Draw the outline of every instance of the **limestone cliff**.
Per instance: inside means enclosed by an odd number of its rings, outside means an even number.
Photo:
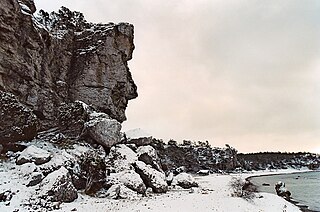
[[[33,0],[1,0],[0,5],[0,90],[14,94],[21,103],[30,108],[40,121],[41,129],[51,128],[58,124],[56,119],[60,104],[73,102],[79,100],[93,106],[97,110],[105,113],[120,122],[126,120],[125,111],[128,101],[137,97],[137,90],[126,62],[131,59],[134,48],[133,39],[133,25],[125,23],[115,24],[94,24],[86,22],[81,13],[71,11],[62,7],[58,12],[49,14],[41,10],[37,16],[33,15],[36,9]]]

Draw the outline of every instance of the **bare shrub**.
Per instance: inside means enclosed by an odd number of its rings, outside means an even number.
[[[240,179],[242,178],[232,177],[231,181],[229,183],[230,188],[232,189],[232,194],[230,194],[234,197],[239,197],[249,200],[255,197],[255,192],[257,192],[257,187],[251,183],[252,182],[245,180]]]

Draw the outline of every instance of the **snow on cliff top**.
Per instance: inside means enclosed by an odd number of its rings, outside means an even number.
[[[136,128],[136,129],[129,130],[125,132],[127,138],[130,139],[135,139],[142,138],[151,137],[151,134],[150,134],[146,132],[140,128]]]

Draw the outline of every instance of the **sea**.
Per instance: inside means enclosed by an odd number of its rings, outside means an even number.
[[[288,174],[274,175],[253,177],[249,179],[254,185],[258,186],[258,191],[276,194],[274,186],[279,181],[285,182],[285,187],[291,192],[291,196],[294,201],[298,202],[299,205],[303,205],[308,206],[307,210],[308,209],[312,211],[320,212],[320,171],[310,172]],[[266,185],[269,184],[270,186]]]

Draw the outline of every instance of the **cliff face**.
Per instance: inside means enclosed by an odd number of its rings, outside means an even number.
[[[30,108],[40,121],[42,130],[58,125],[56,119],[59,106],[64,103],[68,103],[80,100],[107,114],[120,122],[126,120],[125,111],[128,101],[137,97],[137,90],[126,62],[131,59],[134,48],[133,39],[133,26],[127,23],[113,24],[93,24],[85,21],[82,14],[63,8],[57,13],[49,14],[41,11],[39,16],[34,18],[35,7],[32,0],[1,0],[0,6],[0,90],[14,94],[20,102]]]

